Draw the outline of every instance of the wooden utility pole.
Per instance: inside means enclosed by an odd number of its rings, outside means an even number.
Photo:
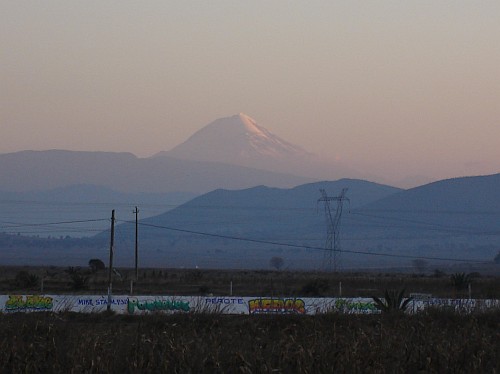
[[[115,210],[112,210],[111,225],[110,246],[109,266],[108,273],[108,298],[107,309],[108,313],[111,309],[112,293],[112,274],[113,262],[114,240],[114,232],[115,214]]]
[[[139,275],[138,270],[138,215],[139,211],[137,207],[135,207],[135,212],[134,210],[135,216],[135,279],[137,283]]]

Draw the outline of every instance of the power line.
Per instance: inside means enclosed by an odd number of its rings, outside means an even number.
[[[456,232],[470,234],[486,234],[492,231],[479,232],[472,230],[477,230],[477,228],[464,227],[454,226],[449,226],[441,224],[402,218],[400,217],[391,217],[381,216],[356,212],[351,212],[352,215],[356,215],[371,218],[381,219],[385,220],[401,222],[405,222],[419,225],[430,226],[424,229],[428,230]],[[408,226],[396,226],[402,228],[408,228]],[[395,227],[394,225],[386,227]]]
[[[362,208],[362,207],[358,209],[367,212],[375,211],[374,212],[401,213],[426,214],[444,214],[477,215],[496,215],[500,214],[500,211],[496,210],[469,210],[465,211],[457,210],[452,210],[418,209],[378,209]]]
[[[90,219],[88,220],[84,220],[62,221],[57,222],[39,223],[12,223],[11,222],[12,226],[7,226],[7,228],[26,227],[32,227],[49,226],[54,225],[69,224],[82,223],[95,222],[110,221],[107,219]]]
[[[207,236],[265,244],[289,247],[324,251],[326,249],[313,246],[303,245],[299,245],[268,240],[256,239],[217,234],[212,234],[200,231],[179,229],[171,227],[140,223],[140,225],[166,229],[174,231]],[[489,263],[489,261],[439,257],[425,256],[416,256],[399,254],[353,250],[345,250],[346,253],[375,256],[380,256],[402,258],[450,261],[469,262]],[[8,229],[33,227],[46,228],[59,225],[109,221],[109,219],[88,219],[84,220],[74,220],[40,223],[2,222],[10,226],[4,227]],[[480,232],[464,231],[464,228],[458,228],[444,225],[412,220],[405,220],[411,223],[423,224],[427,226],[431,226],[429,230],[456,232],[467,234],[492,234],[497,235],[498,231]],[[351,214],[378,219],[384,219],[401,221],[400,219],[356,212]],[[367,240],[367,238],[350,238],[347,240]],[[82,229],[79,231],[107,231],[105,230],[98,230]],[[75,230],[77,229],[64,228],[64,230]],[[389,240],[395,238],[379,238]],[[403,240],[409,238],[397,238]],[[384,226],[387,227],[395,227],[393,226]],[[121,221],[129,223],[129,221]]]
[[[282,246],[292,248],[327,251],[327,249],[319,247],[309,246],[296,244],[284,243],[255,239],[233,236],[209,233],[171,227],[152,224],[142,223],[139,222],[139,225],[149,227],[185,233],[219,238],[233,240],[255,243]],[[490,263],[490,261],[471,259],[462,259],[441,257],[425,256],[418,256],[377,252],[372,252],[357,250],[343,250],[343,252],[347,253],[363,255],[387,257],[400,258],[433,260],[446,261],[465,262],[486,263]],[[136,223],[131,221],[119,221],[125,223]]]

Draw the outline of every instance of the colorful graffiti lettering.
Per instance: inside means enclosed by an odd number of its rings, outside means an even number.
[[[140,301],[135,298],[129,298],[127,308],[129,314],[133,314],[136,309],[142,311],[148,311],[152,312],[157,311],[183,311],[188,312],[190,309],[189,302],[178,301],[174,300],[150,300]]]
[[[338,299],[335,303],[335,310],[344,313],[368,314],[375,313],[381,313],[375,306],[373,302],[354,301],[347,299]]]
[[[5,310],[8,312],[31,311],[51,311],[53,307],[53,301],[52,297],[36,295],[29,295],[24,299],[22,295],[9,295],[9,299],[5,302]]]
[[[294,299],[272,298],[261,298],[257,299],[249,300],[248,304],[249,306],[249,314],[265,314],[269,313],[274,314],[305,314],[305,302],[301,299]]]

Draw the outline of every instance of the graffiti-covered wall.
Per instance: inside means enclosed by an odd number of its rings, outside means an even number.
[[[373,314],[381,312],[375,307],[372,298],[287,298],[263,297],[214,297],[192,296],[136,296],[118,295],[111,298],[111,309],[117,313],[135,315],[153,313],[212,313],[237,314],[256,314],[311,315],[332,312],[351,314]],[[25,312],[40,312],[44,311],[57,312],[67,311],[88,313],[106,311],[108,303],[108,297],[103,295],[0,295],[0,312],[4,313]],[[449,299],[428,298],[424,300],[414,300],[410,303],[408,313],[414,313],[430,307],[466,312],[496,308],[500,310],[500,300]]]

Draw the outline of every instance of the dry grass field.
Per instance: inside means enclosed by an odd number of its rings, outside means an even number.
[[[47,313],[0,313],[0,359],[3,373],[96,373],[101,372],[150,373],[162,372],[185,373],[321,373],[325,372],[354,373],[500,373],[500,311],[466,314],[429,309],[416,315],[393,314],[363,315],[328,314],[313,316],[244,315],[198,314],[154,314],[138,316],[109,314]],[[340,296],[349,297],[382,295],[384,290],[405,288],[407,293],[427,293],[439,297],[466,297],[469,291],[453,279],[457,274],[436,273],[428,275],[381,273],[341,273],[266,271],[242,271],[183,269],[141,269],[139,281],[134,285],[134,294],[167,295],[229,295],[231,283],[234,296]],[[74,293],[105,294],[107,285],[107,272],[75,268],[54,268],[6,267],[1,269],[0,294],[34,294],[42,292],[48,294]],[[465,279],[471,286],[472,296],[476,298],[500,298],[500,278],[464,273]],[[116,294],[127,294],[134,275],[133,269],[118,269],[120,275],[113,274],[113,287]]]
[[[495,373],[500,371],[500,312],[475,315],[460,315],[443,312],[430,311],[412,316],[363,315],[279,316],[232,316],[216,314],[188,314],[133,316],[102,314],[50,314],[40,313],[0,315],[0,359],[3,373],[157,373],[161,372],[184,373],[440,373]]]

